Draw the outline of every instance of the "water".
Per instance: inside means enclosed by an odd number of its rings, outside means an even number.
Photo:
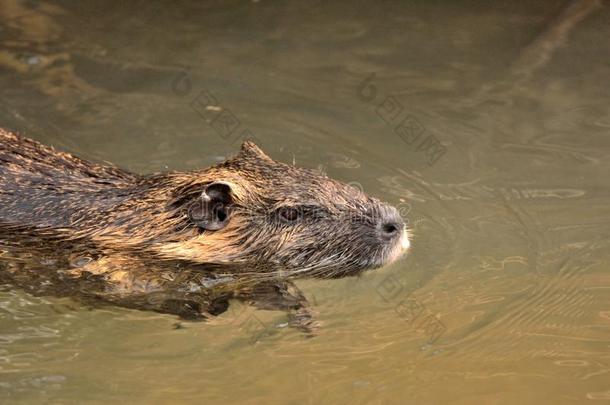
[[[581,403],[591,400],[610,400],[610,226],[610,89],[610,9],[604,1],[553,1],[494,3],[481,1],[356,3],[279,1],[135,2],[128,3],[0,0],[0,124],[89,159],[106,160],[140,173],[207,166],[235,152],[242,137],[254,137],[273,158],[322,170],[406,210],[415,235],[411,256],[390,267],[355,279],[298,281],[323,327],[314,339],[286,326],[285,313],[259,310],[237,303],[211,323],[178,323],[175,317],[114,307],[90,308],[66,298],[36,297],[9,286],[0,290],[0,402],[104,403],[334,403],[339,404],[452,403]],[[222,111],[234,117],[227,128],[208,121]]]

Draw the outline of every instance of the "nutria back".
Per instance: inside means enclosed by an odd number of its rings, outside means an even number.
[[[47,230],[70,227],[81,213],[103,209],[105,205],[115,204],[128,195],[122,191],[131,190],[139,177],[109,165],[102,165],[82,160],[67,153],[62,153],[34,141],[0,129],[0,224],[5,226],[32,227]]]
[[[178,260],[201,264],[222,265],[245,264],[261,271],[277,271],[287,275],[334,277],[356,274],[365,269],[379,267],[396,259],[408,246],[407,230],[397,210],[348,185],[331,179],[320,172],[274,161],[253,144],[246,141],[237,155],[213,167],[191,172],[172,172],[140,176],[107,164],[92,163],[4,130],[0,130],[0,228],[11,231],[12,239],[37,237],[91,246],[106,254],[114,252],[145,255],[159,261]]]

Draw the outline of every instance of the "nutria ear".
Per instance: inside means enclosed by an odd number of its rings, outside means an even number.
[[[188,209],[188,214],[191,221],[201,229],[211,231],[222,229],[229,223],[230,215],[230,207],[233,202],[232,190],[229,184],[221,182],[214,182],[207,185],[201,195]]]
[[[253,158],[272,161],[272,159],[261,150],[257,145],[250,141],[244,141],[241,146],[241,150],[239,154],[240,156],[245,157]]]

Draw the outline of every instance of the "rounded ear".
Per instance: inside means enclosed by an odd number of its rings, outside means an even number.
[[[188,212],[189,219],[201,229],[211,231],[222,229],[229,223],[230,217],[230,207],[233,203],[232,190],[230,184],[219,182],[215,182],[207,185],[199,198],[189,207]]]

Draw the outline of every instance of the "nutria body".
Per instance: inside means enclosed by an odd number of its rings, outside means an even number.
[[[0,226],[13,229],[16,234],[25,232],[59,240],[81,241],[98,247],[102,251],[135,252],[149,254],[161,260],[185,260],[197,263],[269,265],[273,269],[280,267],[290,274],[320,275],[325,276],[354,274],[366,268],[378,267],[398,257],[407,243],[404,224],[397,211],[349,186],[330,179],[318,172],[273,161],[252,143],[245,143],[237,156],[211,168],[188,173],[173,172],[141,177],[112,166],[91,163],[0,129]]]
[[[177,262],[221,268],[245,268],[249,274],[278,274],[291,277],[303,276],[338,277],[357,274],[366,269],[378,267],[395,260],[408,246],[407,231],[397,210],[347,185],[331,179],[316,171],[297,167],[274,161],[253,144],[246,141],[236,156],[216,166],[194,172],[171,172],[142,176],[105,164],[92,163],[42,145],[37,142],[0,129],[0,242],[7,246],[29,246],[30,250],[42,250],[46,247],[94,251],[94,261],[85,266],[87,274],[116,274],[116,268],[109,273],[108,257],[135,257],[159,265]],[[123,267],[122,274],[133,275],[138,271]],[[143,275],[153,270],[137,270]]]

